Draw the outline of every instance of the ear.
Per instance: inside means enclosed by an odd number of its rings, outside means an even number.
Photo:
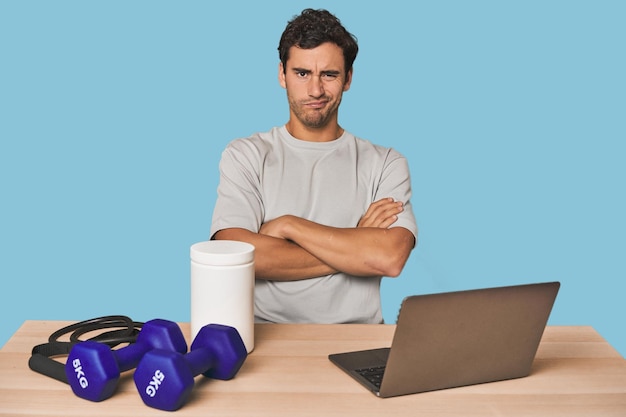
[[[285,70],[283,65],[282,62],[279,62],[278,71],[278,76],[279,82],[282,87],[286,89]]]
[[[352,80],[353,69],[350,69],[347,74],[346,77],[346,79],[343,87],[343,91],[345,92],[349,90]]]

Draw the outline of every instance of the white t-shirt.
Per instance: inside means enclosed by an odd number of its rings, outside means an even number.
[[[404,210],[392,227],[404,227],[417,236],[417,227],[410,201],[411,193],[410,175],[406,159],[395,150],[375,145],[346,132],[336,140],[322,143],[303,141],[295,138],[282,126],[250,137],[232,141],[223,152],[220,164],[220,180],[211,229],[211,236],[224,228],[243,228],[257,233],[262,224],[283,215],[290,214],[324,225],[343,228],[355,227],[372,202],[386,197],[391,197],[404,203]],[[294,281],[255,280],[255,314],[257,321],[327,323],[381,323],[380,282],[382,277],[358,277],[340,273],[310,279]]]

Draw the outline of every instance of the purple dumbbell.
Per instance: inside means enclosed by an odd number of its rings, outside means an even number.
[[[79,397],[96,402],[104,400],[113,395],[121,373],[135,368],[145,353],[153,349],[163,349],[183,353],[187,352],[187,344],[180,328],[175,322],[159,319],[154,319],[143,324],[135,343],[119,349],[113,350],[105,344],[92,341],[86,341],[78,343],[72,347],[65,366],[66,375],[73,392]]]
[[[235,328],[228,326],[216,324],[209,324],[200,329],[191,346],[190,352],[185,355],[169,351],[155,350],[147,353],[140,362],[134,374],[134,379],[139,393],[145,404],[151,407],[167,411],[173,411],[179,409],[187,401],[194,385],[194,377],[200,374],[210,378],[228,380],[234,377],[244,362],[247,356],[247,351],[241,336]]]

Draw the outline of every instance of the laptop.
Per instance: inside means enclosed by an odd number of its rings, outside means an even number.
[[[541,339],[560,286],[559,282],[540,283],[412,296],[403,299],[391,347],[352,352],[330,354],[328,359],[379,397],[390,397],[523,377],[528,376]]]

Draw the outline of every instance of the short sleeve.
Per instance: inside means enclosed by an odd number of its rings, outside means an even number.
[[[217,199],[214,210],[211,227],[211,237],[220,230],[227,228],[243,228],[257,233],[262,223],[264,207],[261,197],[258,150],[250,143],[250,139],[239,139],[230,143],[223,152],[219,165],[220,179],[217,191]]]

